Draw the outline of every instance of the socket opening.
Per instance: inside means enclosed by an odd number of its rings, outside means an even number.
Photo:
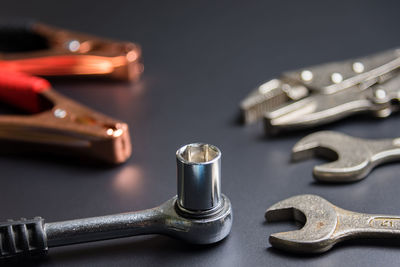
[[[219,157],[220,153],[219,149],[214,146],[207,144],[197,143],[193,143],[195,144],[190,144],[185,146],[178,150],[177,155],[185,161],[189,163],[205,163],[210,162]]]

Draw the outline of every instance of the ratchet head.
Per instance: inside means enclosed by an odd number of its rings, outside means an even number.
[[[371,153],[366,144],[361,139],[352,137],[341,133],[330,131],[320,131],[306,136],[296,143],[292,150],[292,157],[294,161],[305,159],[314,156],[318,156],[329,159],[334,160],[333,162],[315,166],[313,170],[314,177],[318,180],[326,182],[349,182],[363,179],[373,166],[370,161]]]
[[[270,207],[265,214],[265,219],[269,222],[279,221],[293,219],[305,224],[300,230],[276,233],[270,236],[269,241],[274,247],[295,252],[314,253],[328,251],[336,242],[333,236],[337,223],[337,213],[334,205],[319,196],[313,195],[298,195],[279,202]]]
[[[228,236],[231,230],[232,222],[232,210],[230,201],[225,195],[221,194],[221,204],[219,208],[213,212],[194,212],[188,213],[182,210],[178,205],[178,199],[175,197],[160,206],[163,215],[159,221],[161,229],[159,233],[167,235],[171,237],[179,239],[191,244],[196,244],[200,245],[211,244],[221,241]]]

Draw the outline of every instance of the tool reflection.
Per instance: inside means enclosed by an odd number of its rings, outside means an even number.
[[[144,177],[142,168],[138,166],[134,166],[130,165],[132,166],[127,166],[120,170],[114,178],[112,182],[113,189],[119,194],[122,195],[131,196],[136,193],[140,192],[141,190],[143,178]]]

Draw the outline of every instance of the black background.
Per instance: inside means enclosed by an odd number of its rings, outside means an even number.
[[[134,155],[127,163],[115,168],[99,168],[59,158],[0,155],[0,219],[43,216],[48,222],[144,209],[158,205],[176,194],[175,151],[184,144],[200,141],[217,145],[223,152],[223,173],[222,190],[233,201],[234,221],[231,236],[216,246],[197,248],[163,236],[138,237],[51,249],[42,266],[141,266],[145,265],[184,266],[248,266],[287,265],[324,266],[397,265],[400,258],[399,241],[350,241],[322,255],[302,257],[271,249],[267,239],[270,233],[297,228],[293,223],[265,224],[263,215],[266,208],[275,202],[296,194],[309,193],[317,194],[346,209],[371,213],[400,214],[398,164],[391,164],[376,169],[364,181],[343,185],[325,185],[314,182],[311,174],[312,166],[323,161],[314,160],[290,164],[290,150],[296,141],[309,132],[302,132],[270,139],[264,137],[261,123],[246,127],[236,124],[239,102],[252,89],[262,82],[274,77],[283,71],[320,63],[364,55],[399,46],[399,1],[217,1],[115,1],[3,1],[0,8],[0,16],[29,17],[49,24],[111,38],[139,42],[143,47],[145,71],[139,84],[115,83],[98,80],[51,80],[56,90],[97,110],[129,123],[132,133]],[[356,117],[324,127],[362,137],[377,138],[400,136],[398,115],[384,120]]]

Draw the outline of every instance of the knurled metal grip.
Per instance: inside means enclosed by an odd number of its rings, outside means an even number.
[[[19,255],[30,254],[45,254],[48,248],[47,245],[46,235],[43,228],[44,221],[40,216],[30,220],[23,219],[16,221],[10,220],[7,222],[0,222],[0,259]]]

